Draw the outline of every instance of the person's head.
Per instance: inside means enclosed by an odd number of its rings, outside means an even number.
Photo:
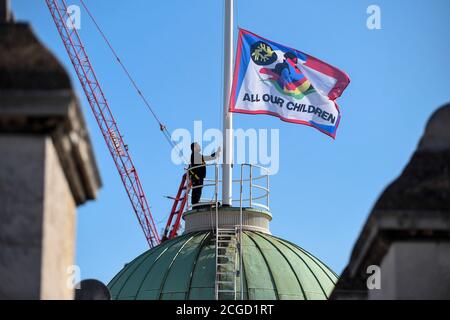
[[[191,151],[194,152],[200,152],[201,150],[201,149],[200,145],[196,142],[195,142],[191,144]]]
[[[297,64],[298,60],[297,56],[294,53],[290,52],[286,52],[284,56],[286,60],[290,60],[294,63]]]

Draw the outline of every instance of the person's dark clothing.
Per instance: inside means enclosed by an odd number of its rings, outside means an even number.
[[[189,168],[191,168],[205,164],[204,156],[198,152],[192,152],[191,155]],[[204,179],[206,176],[206,169],[205,165],[200,167],[196,168],[190,170],[191,180],[196,179]]]
[[[201,198],[202,192],[203,179],[199,180],[192,180],[192,188],[193,186],[192,193],[191,204],[194,205],[199,203]],[[197,187],[198,186],[200,187]]]
[[[192,152],[190,161],[189,170],[189,175],[192,183],[192,187],[200,186],[200,187],[192,189],[192,196],[191,201],[192,205],[198,204],[201,198],[202,191],[202,187],[204,180],[206,176],[206,168],[205,163],[204,156],[198,152]],[[215,158],[215,152],[210,156]],[[201,167],[195,168],[194,167],[202,165]]]

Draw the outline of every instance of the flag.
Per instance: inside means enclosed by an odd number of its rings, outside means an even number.
[[[278,117],[283,121],[307,125],[317,129],[335,139],[341,116],[338,106],[335,101],[343,92],[348,85],[350,80],[346,73],[322,61],[307,54],[263,38],[246,30],[240,29],[232,89],[230,99],[229,112],[252,114],[266,114]]]

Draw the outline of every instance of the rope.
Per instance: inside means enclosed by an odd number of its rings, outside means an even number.
[[[101,28],[83,0],[80,1],[83,7],[94,24],[96,28],[107,45],[119,64],[129,80],[137,92],[141,99],[147,107],[158,124],[161,131],[166,139],[172,147],[176,149],[185,162],[186,164],[187,161],[178,145],[174,143],[171,139],[171,134],[167,128],[162,122],[145,96],[135,80],[129,71],[120,58],[110,41]]]

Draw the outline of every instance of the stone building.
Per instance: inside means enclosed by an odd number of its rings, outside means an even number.
[[[101,182],[85,122],[68,74],[57,60],[37,39],[29,24],[14,22],[8,9],[8,1],[0,0],[0,149],[2,153],[0,162],[0,299],[73,299],[73,290],[70,286],[70,266],[74,265],[75,249],[76,207],[95,197]]]
[[[378,200],[369,216],[355,245],[348,264],[340,278],[332,295],[332,299],[450,299],[450,201],[449,197],[450,185],[450,103],[435,112],[430,119],[417,149],[401,175],[387,187]],[[368,270],[368,266],[378,266],[380,283],[375,286],[380,288],[368,290],[367,279],[377,281],[372,276],[374,271]]]

